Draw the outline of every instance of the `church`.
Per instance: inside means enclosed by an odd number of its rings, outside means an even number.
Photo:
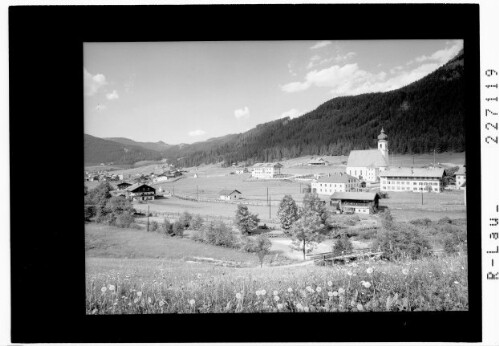
[[[346,172],[350,175],[366,182],[375,182],[379,180],[379,173],[387,169],[389,165],[388,148],[388,137],[384,132],[383,127],[379,136],[378,137],[378,149],[360,150],[352,150],[348,158]]]

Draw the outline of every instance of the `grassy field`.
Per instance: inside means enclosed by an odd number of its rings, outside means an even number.
[[[224,268],[201,264],[193,264],[174,260],[144,259],[87,258],[87,287],[86,314],[200,313],[241,312],[314,312],[357,311],[447,311],[468,309],[467,275],[466,258],[457,256],[441,260],[429,259],[404,263],[367,262],[341,267],[310,267]]]

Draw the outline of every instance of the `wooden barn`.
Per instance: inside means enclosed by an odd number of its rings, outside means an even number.
[[[353,213],[372,214],[377,212],[379,205],[379,201],[380,197],[378,193],[372,192],[335,192],[331,197],[330,204],[333,208],[342,212],[349,213]]]
[[[237,190],[221,190],[219,194],[219,198],[222,200],[236,200],[241,198],[242,194]]]

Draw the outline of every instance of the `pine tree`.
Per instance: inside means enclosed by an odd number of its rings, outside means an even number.
[[[260,220],[256,214],[250,213],[247,206],[239,204],[236,211],[235,222],[238,228],[244,236],[252,232],[257,227]]]
[[[279,205],[278,211],[277,213],[279,218],[281,222],[281,226],[286,234],[288,233],[290,228],[299,217],[298,212],[299,212],[298,207],[291,195],[285,195]]]

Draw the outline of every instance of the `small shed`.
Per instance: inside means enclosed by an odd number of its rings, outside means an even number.
[[[219,198],[222,200],[234,200],[241,199],[242,195],[242,194],[240,191],[236,190],[221,190],[219,194]]]
[[[334,209],[338,209],[342,212],[351,213],[355,213],[370,214],[374,213],[378,210],[380,197],[378,193],[372,192],[335,192],[331,197],[330,204]]]

